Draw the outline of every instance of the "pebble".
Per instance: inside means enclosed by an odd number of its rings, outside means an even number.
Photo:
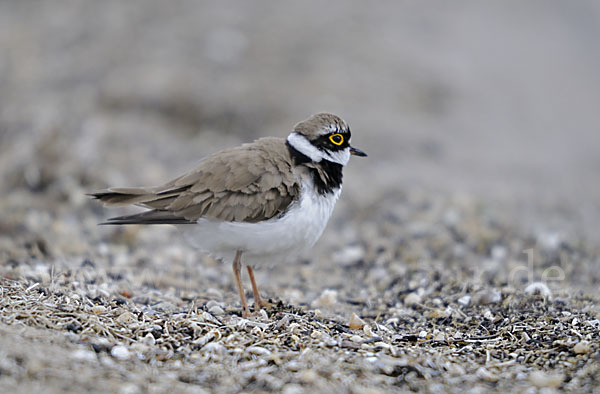
[[[157,310],[157,311],[169,313],[174,313],[177,309],[177,307],[172,303],[167,301],[163,301],[153,305],[153,309]]]
[[[474,304],[479,305],[484,305],[497,303],[502,300],[502,296],[500,291],[496,289],[491,288],[487,288],[479,291],[473,296],[473,300]]]
[[[331,289],[325,289],[322,293],[311,305],[314,307],[331,307],[337,303],[338,291]]]
[[[507,255],[507,250],[504,246],[498,245],[496,245],[492,247],[490,255],[493,260],[499,262],[504,261]]]
[[[362,337],[361,337],[358,335],[354,335],[350,337],[350,339],[352,342],[359,343],[363,341]]]
[[[119,315],[116,320],[121,324],[123,325],[127,325],[132,323],[137,322],[137,320],[136,316],[132,313],[128,311],[126,311]]]
[[[335,263],[344,266],[352,265],[361,260],[364,259],[365,251],[363,247],[359,245],[351,245],[341,250],[334,254],[333,258]]]
[[[283,387],[282,392],[284,394],[301,394],[306,392],[306,390],[302,385],[295,383],[291,383],[287,384]]]
[[[222,315],[225,313],[223,309],[218,305],[213,305],[208,309],[209,313],[216,316],[221,315]]]
[[[538,234],[537,239],[540,246],[545,250],[549,252],[553,252],[557,250],[563,241],[561,234],[556,232],[546,232]]]
[[[263,320],[269,320],[269,317],[267,313],[264,309],[260,309],[258,313],[258,314],[262,321]]]
[[[301,382],[309,384],[312,384],[316,382],[318,378],[318,374],[314,371],[310,369],[308,369],[303,371],[298,374],[298,378]]]
[[[83,349],[76,349],[71,355],[72,358],[79,361],[88,361],[90,362],[97,361],[97,358],[96,353],[89,350]]]
[[[96,305],[91,308],[91,312],[95,314],[100,314],[106,312],[106,307],[100,305]]]
[[[427,316],[431,319],[434,319],[445,318],[451,315],[451,311],[447,309],[441,309],[437,308],[439,309],[434,309],[429,312]]]
[[[470,304],[471,300],[471,296],[467,294],[467,295],[460,297],[457,301],[460,305],[467,306]]]
[[[598,319],[594,319],[592,320],[588,320],[586,323],[591,326],[596,328],[600,328],[600,320]]]
[[[540,371],[534,371],[529,374],[529,382],[535,386],[539,388],[554,388],[559,386],[564,380],[564,374],[550,374]]]
[[[577,354],[583,354],[592,352],[592,350],[591,343],[585,340],[579,342],[573,347],[573,351]]]
[[[270,355],[271,353],[271,351],[265,348],[256,346],[251,346],[247,348],[246,351],[251,354],[262,356]]]
[[[524,291],[528,294],[532,295],[535,294],[539,294],[546,298],[551,299],[552,297],[552,292],[546,284],[542,282],[533,282],[527,286]]]
[[[212,342],[207,344],[201,349],[209,353],[217,354],[222,353],[225,349],[225,347],[219,343],[216,342]]]
[[[118,346],[114,346],[111,350],[111,355],[116,358],[120,360],[125,360],[129,359],[131,355],[127,347],[120,345],[116,345]]]
[[[440,332],[436,334],[433,339],[435,341],[441,342],[445,341],[445,336],[443,332]]]
[[[459,364],[457,363],[448,363],[446,367],[447,372],[452,376],[464,376],[466,373],[465,369]]]
[[[483,367],[480,367],[476,372],[476,376],[483,380],[490,382],[497,382],[499,379],[498,375],[495,374],[491,372],[487,369]]]
[[[421,295],[420,297],[417,293],[413,292],[414,293],[410,293],[405,297],[404,302],[405,305],[410,306],[418,304],[420,304],[422,300]]]
[[[214,300],[209,300],[206,304],[206,308],[209,309],[214,306],[223,306],[223,304]]]
[[[206,290],[206,294],[211,297],[218,299],[222,299],[223,297],[221,290],[214,288],[210,288]],[[209,301],[210,302],[214,300]]]
[[[150,333],[147,333],[142,339],[142,343],[152,346],[155,344],[156,340],[154,336]]]

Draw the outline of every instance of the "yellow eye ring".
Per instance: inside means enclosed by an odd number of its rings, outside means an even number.
[[[342,145],[344,141],[344,137],[341,134],[337,133],[329,136],[329,140],[335,145],[338,146]]]

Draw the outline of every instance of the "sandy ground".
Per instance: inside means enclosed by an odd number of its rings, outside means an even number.
[[[598,391],[600,321],[597,288],[600,283],[600,203],[598,137],[600,7],[594,2],[387,2],[373,8],[361,2],[298,3],[94,2],[0,2],[0,385],[8,392],[96,392],[309,391],[357,392],[402,391]],[[111,185],[156,185],[193,167],[200,158],[216,150],[268,135],[285,136],[296,122],[325,109],[343,116],[353,128],[353,144],[369,152],[369,159],[351,161],[345,172],[344,192],[326,232],[315,249],[294,264],[256,272],[263,291],[276,305],[252,319],[242,319],[229,264],[218,263],[190,249],[170,226],[114,228],[98,227],[97,222],[122,211],[107,211],[84,194]]]

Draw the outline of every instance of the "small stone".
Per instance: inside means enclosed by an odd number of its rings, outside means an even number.
[[[475,294],[473,297],[474,304],[480,305],[484,305],[496,303],[500,302],[502,299],[501,292],[496,289],[490,288],[486,288],[488,289],[483,289]]]
[[[457,225],[459,223],[460,219],[460,215],[456,209],[449,209],[444,213],[443,217],[443,221],[445,225],[449,227],[453,227]]]
[[[365,325],[366,324],[356,313],[352,313],[352,314],[349,321],[349,328],[352,330],[362,329]]]
[[[564,374],[548,374],[541,371],[534,371],[529,374],[529,382],[535,386],[539,388],[545,388],[549,387],[554,388],[558,387],[564,380]]]
[[[506,258],[507,254],[507,250],[504,246],[498,245],[496,245],[492,247],[490,255],[493,260],[498,262],[502,261]]]
[[[128,311],[126,311],[117,317],[116,321],[123,325],[127,325],[132,323],[137,322],[137,320],[136,316],[132,313]]]
[[[299,394],[304,393],[306,392],[305,388],[301,385],[296,383],[290,383],[288,384],[287,384],[283,387],[282,392],[284,394]]]
[[[246,349],[247,352],[251,354],[262,356],[270,355],[271,353],[271,351],[265,348],[256,346],[251,346]]]
[[[413,292],[414,293],[409,293],[404,299],[404,304],[408,306],[416,305],[421,303],[422,299],[417,293]]]
[[[325,289],[322,293],[317,299],[312,302],[312,307],[330,307],[337,303],[338,291],[331,289]]]
[[[285,368],[290,371],[295,372],[299,371],[303,369],[303,365],[299,362],[296,360],[292,360],[285,364]]]
[[[99,314],[107,312],[106,311],[106,307],[100,305],[96,305],[91,308],[91,312],[95,314]]]
[[[212,342],[207,344],[201,349],[209,353],[218,354],[222,353],[225,349],[225,347],[219,343],[215,342]]]
[[[499,379],[498,375],[495,374],[483,367],[480,367],[476,372],[476,376],[481,379],[490,382],[497,382]]]
[[[218,315],[222,315],[225,313],[223,309],[218,305],[214,305],[210,307],[208,311],[213,315],[218,316]]]
[[[314,370],[308,369],[303,371],[298,374],[298,378],[301,382],[309,384],[314,383],[318,378],[318,374],[313,371]]]
[[[539,294],[546,298],[551,299],[552,297],[552,293],[548,286],[545,283],[541,282],[534,282],[530,284],[525,288],[524,292],[531,295],[535,294]]]
[[[153,305],[153,309],[157,310],[157,311],[169,313],[173,313],[177,311],[177,307],[172,303],[171,302],[163,301]]]
[[[354,336],[350,337],[350,340],[355,343],[359,343],[363,341],[362,337],[361,337],[358,335],[352,335]]]
[[[111,355],[116,358],[120,360],[126,360],[130,358],[130,353],[126,346],[118,345],[114,346],[111,350]]]
[[[97,356],[96,353],[89,350],[81,349],[76,349],[71,355],[72,358],[79,361],[87,361],[92,362],[97,360]]]
[[[537,239],[538,242],[543,249],[549,252],[553,252],[557,250],[560,246],[563,241],[563,237],[562,234],[555,232],[546,232],[538,234]]]
[[[152,334],[150,333],[147,334],[141,339],[142,343],[152,346],[155,345],[156,341],[156,340]]]
[[[469,305],[471,300],[471,296],[467,294],[468,295],[466,295],[462,297],[457,300],[458,303],[464,306],[468,306]]]
[[[592,320],[588,320],[586,323],[591,326],[596,328],[600,328],[600,320],[598,319],[594,319]]]
[[[219,289],[213,288],[209,288],[206,292],[207,295],[213,298],[220,299],[224,298],[222,293]]]
[[[433,339],[434,341],[441,342],[445,341],[445,336],[443,332],[440,332],[436,334]]]
[[[142,392],[140,388],[137,384],[133,383],[124,383],[126,384],[122,384],[119,388],[119,392],[122,394],[136,394]]]
[[[267,313],[264,309],[260,309],[258,313],[259,316],[261,320],[269,320],[269,317]]]
[[[449,317],[451,314],[451,312],[446,309],[438,309],[440,308],[432,310],[428,313],[428,317],[432,319],[436,319]]]
[[[214,300],[209,300],[206,304],[206,308],[209,309],[213,307],[214,306],[222,306],[222,304]]]
[[[363,259],[365,255],[365,251],[363,247],[359,245],[353,245],[345,248],[341,250],[334,254],[333,258],[335,263],[344,266],[352,265]]]
[[[592,352],[592,350],[591,343],[587,341],[583,340],[579,342],[573,347],[573,351],[577,354],[583,354]]]
[[[446,367],[447,372],[452,376],[464,376],[466,373],[465,369],[459,364],[457,363],[449,363]]]
[[[427,337],[427,331],[423,330],[421,331],[420,331],[418,336],[420,337],[418,338],[422,338],[422,339]]]

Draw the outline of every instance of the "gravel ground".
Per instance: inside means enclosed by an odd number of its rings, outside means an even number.
[[[333,2],[330,9],[256,2],[233,5],[186,2],[18,2],[0,2],[0,281],[0,384],[5,392],[196,392],[283,391],[372,392],[405,391],[466,392],[600,392],[600,313],[597,290],[600,280],[600,200],[597,121],[600,8],[592,1],[568,6],[559,1],[533,2],[519,8],[509,2],[405,4],[388,3],[375,9],[358,2]],[[182,173],[207,153],[267,135],[285,136],[294,123],[322,109],[338,113],[352,125],[353,144],[369,152],[369,159],[352,161],[345,172],[344,192],[323,238],[313,250],[294,264],[256,271],[257,281],[274,306],[249,319],[242,319],[231,267],[194,252],[170,226],[100,227],[96,224],[112,214],[84,194],[111,185],[155,185]]]

